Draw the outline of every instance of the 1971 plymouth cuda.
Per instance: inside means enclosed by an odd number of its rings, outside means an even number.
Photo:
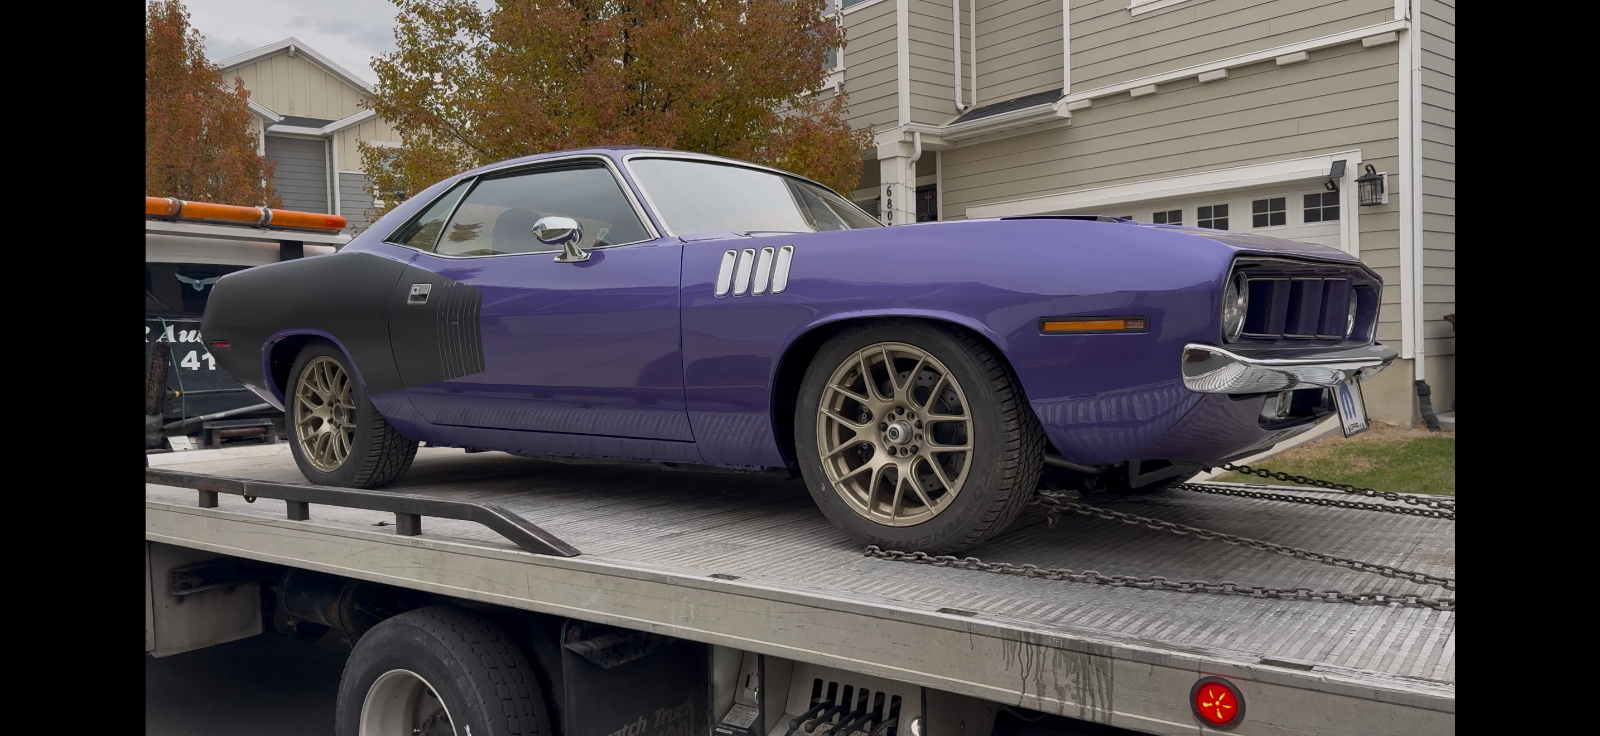
[[[1382,280],[1356,259],[1329,247],[1236,233],[1087,217],[1036,216],[885,227],[835,192],[802,177],[743,162],[661,149],[599,148],[532,156],[484,167],[438,183],[381,218],[337,253],[258,267],[225,276],[213,288],[201,333],[224,370],[288,414],[294,460],[313,483],[372,489],[395,481],[411,464],[419,443],[550,457],[587,457],[791,472],[803,477],[822,512],[858,542],[940,553],[968,549],[1006,528],[1040,485],[1133,491],[1173,485],[1218,462],[1259,451],[1343,408],[1359,424],[1359,382],[1391,363],[1395,351],[1374,342]]]

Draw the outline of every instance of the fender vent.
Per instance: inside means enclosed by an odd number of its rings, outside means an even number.
[[[438,289],[434,290],[433,297],[437,304],[436,315],[439,355],[443,377],[447,380],[474,374],[484,371],[484,365],[480,327],[482,292],[471,285],[453,281],[448,281]]]

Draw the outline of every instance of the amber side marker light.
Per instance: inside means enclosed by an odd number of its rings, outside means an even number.
[[[1040,332],[1044,334],[1096,334],[1119,333],[1145,333],[1149,331],[1149,320],[1144,317],[1100,317],[1072,318],[1062,317],[1060,318],[1041,318],[1040,323]]]
[[[1191,690],[1190,703],[1196,715],[1207,725],[1217,729],[1227,730],[1232,728],[1242,721],[1245,707],[1244,702],[1236,686],[1223,678],[1215,677],[1206,677],[1197,682]]]

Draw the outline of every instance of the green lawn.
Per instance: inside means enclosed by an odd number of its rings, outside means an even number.
[[[1254,467],[1393,492],[1455,495],[1455,432],[1428,432],[1425,428],[1409,429],[1375,424],[1371,431],[1346,440],[1336,430],[1332,437],[1313,441],[1257,462]],[[1287,484],[1276,480],[1228,473],[1213,480],[1228,482],[1253,482],[1273,484]]]

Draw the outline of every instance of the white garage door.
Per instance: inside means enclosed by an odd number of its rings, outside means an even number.
[[[1339,193],[1325,191],[1319,181],[1257,189],[1222,192],[1216,194],[1139,202],[1073,214],[1092,214],[1125,217],[1142,222],[1195,226],[1240,232],[1255,233],[1342,248],[1339,221],[1342,216]]]

